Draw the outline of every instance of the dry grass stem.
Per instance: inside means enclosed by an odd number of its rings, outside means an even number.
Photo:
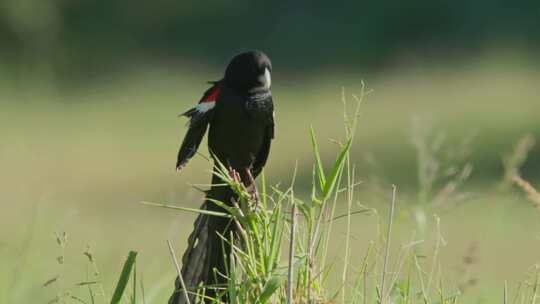
[[[508,303],[508,289],[507,282],[505,279],[504,286],[503,299],[503,303],[506,304]]]
[[[182,288],[182,291],[186,301],[186,303],[190,304],[189,295],[188,297],[186,286],[183,279],[181,272],[181,268],[180,267],[173,248],[172,244],[170,240],[167,240],[167,242],[170,254],[175,266],[178,276],[180,284]]]
[[[511,154],[510,154],[503,159],[503,163],[505,172],[503,183],[507,185],[512,183],[514,181],[514,177],[520,175],[520,169],[524,164],[527,158],[530,151],[535,144],[535,139],[532,135],[528,134],[520,138]]]
[[[528,198],[535,206],[540,213],[540,192],[539,192],[528,182],[518,175],[514,175],[511,180],[523,191],[527,194]]]

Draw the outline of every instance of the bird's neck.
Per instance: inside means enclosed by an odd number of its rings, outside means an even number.
[[[256,87],[248,91],[246,95],[249,101],[257,101],[261,100],[266,99],[271,96],[271,91],[269,88],[263,87]]]

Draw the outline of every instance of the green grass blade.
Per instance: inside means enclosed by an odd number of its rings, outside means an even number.
[[[142,201],[141,204],[151,206],[176,210],[191,212],[208,215],[222,217],[229,218],[232,216],[230,215],[225,213],[219,212],[200,209],[183,207],[179,206],[161,203],[157,203]]]
[[[133,251],[130,251],[127,258],[125,262],[120,276],[114,292],[111,300],[111,304],[116,304],[120,303],[121,299],[129,280],[131,272],[134,266],[136,260],[137,252]]]
[[[284,277],[281,275],[276,275],[274,274],[265,284],[258,299],[255,303],[266,303],[271,297],[277,289],[281,286],[284,281]]]
[[[325,184],[322,192],[324,199],[328,198],[336,184],[337,177],[339,174],[340,170],[342,170],[345,159],[350,149],[352,142],[352,138],[349,138],[346,144],[342,149],[339,154],[335,162],[331,172]]]
[[[272,215],[271,222],[273,226],[270,239],[269,260],[267,266],[267,273],[270,273],[273,267],[278,263],[279,255],[281,251],[281,244],[283,232],[283,223],[282,219],[283,219],[281,211],[281,206],[279,205],[275,207]]]
[[[314,130],[312,126],[310,128],[310,134],[312,145],[312,147],[315,159],[316,170],[319,181],[320,188],[321,190],[325,188],[326,180],[324,170],[321,159],[317,142]]]
[[[236,281],[236,267],[234,251],[234,246],[232,251],[231,251],[228,271],[229,277],[227,281],[228,285],[227,287],[228,291],[229,300],[231,304],[233,304],[237,302],[237,298]],[[232,235],[230,240],[231,244],[235,241],[233,240]]]
[[[450,302],[448,301],[453,301],[461,296],[461,294],[460,292],[456,292],[450,295],[445,297],[443,295],[442,297],[439,301],[435,302],[432,303],[434,304],[445,304]],[[443,291],[439,291],[440,295],[442,292]]]
[[[329,220],[328,221],[328,222],[332,222],[342,218],[346,217],[350,215],[352,216],[353,215],[365,213],[373,212],[373,209],[366,209],[368,208],[360,210],[349,212],[351,213],[347,213],[336,216]]]
[[[80,282],[75,284],[75,286],[81,286],[92,285],[100,283],[99,281],[83,281],[85,282]]]
[[[261,176],[262,195],[262,200],[263,206],[266,210],[268,207],[268,197],[266,181],[266,175],[264,170],[263,170]]]
[[[141,274],[140,286],[141,292],[142,303],[145,304],[146,304],[146,300],[145,289],[144,284],[143,275]]]

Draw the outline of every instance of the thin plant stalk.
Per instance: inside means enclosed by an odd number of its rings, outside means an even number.
[[[503,300],[503,304],[507,304],[508,302],[508,291],[507,280],[505,280],[504,283]]]
[[[435,214],[436,224],[436,232],[437,234],[436,239],[435,250],[434,252],[432,265],[427,285],[427,289],[429,290],[431,289],[431,285],[436,271],[436,267],[438,259],[440,249],[441,241],[442,243],[442,238],[440,230],[440,218],[436,215]]]
[[[353,140],[357,127],[360,114],[360,110],[364,99],[371,91],[366,91],[366,87],[364,82],[362,81],[361,93],[359,97],[353,94],[352,96],[356,103],[356,108],[355,108],[352,121],[349,120],[349,116],[347,114],[347,100],[345,92],[345,88],[342,88],[342,101],[344,110],[343,114],[343,118],[345,126],[346,138]],[[331,210],[328,218],[329,222],[326,235],[331,235],[333,226],[333,221],[329,219],[333,219],[335,214],[335,207],[336,207],[339,194],[339,186],[341,182],[341,178],[344,170],[340,170],[338,177],[337,183],[336,187],[337,189],[334,194]],[[322,253],[321,262],[321,270],[324,270],[326,267],[326,262],[330,238],[328,236],[324,243],[324,249]],[[347,151],[347,158],[349,154]]]
[[[180,267],[173,248],[172,244],[170,240],[167,240],[167,242],[170,254],[175,266],[179,279],[180,284],[182,288],[183,294],[187,303],[190,304],[190,301],[188,296],[186,287],[181,273],[181,269]]]
[[[531,304],[535,304],[538,296],[538,287],[540,283],[540,274],[537,274],[536,277],[533,289],[533,294],[531,300]]]
[[[389,257],[390,251],[391,239],[393,220],[395,207],[395,203],[397,187],[396,185],[392,185],[392,197],[390,209],[388,227],[387,232],[387,236],[386,240],[384,261],[383,268],[381,283],[380,294],[380,304],[385,304],[385,281],[388,269]]]
[[[314,235],[313,230],[314,232],[313,221],[313,210],[311,207],[308,212],[309,212],[309,218],[307,222],[308,228],[308,252],[306,261],[307,281],[306,279],[307,285],[306,283],[307,293],[307,303],[311,303],[312,294],[312,290],[311,286],[312,282],[313,264],[313,249],[311,245],[313,241]]]
[[[335,215],[335,211],[339,195],[339,191],[335,191],[333,200],[332,201],[332,206],[329,214],[327,218],[329,222],[326,233],[327,235],[324,244],[324,249],[322,253],[321,262],[321,270],[327,269],[326,268],[326,262],[328,251],[330,239],[331,238],[327,236],[329,236],[332,234],[333,220],[330,219],[333,219]],[[341,184],[341,180],[343,171],[341,171],[339,176],[338,177],[337,186],[339,190],[339,185]]]
[[[364,284],[363,291],[364,295],[363,300],[363,304],[367,304],[368,298],[368,289],[367,272],[367,268],[368,264],[366,260],[365,267],[363,270],[363,274]]]
[[[417,270],[420,283],[421,287],[421,292],[423,299],[424,303],[429,303],[428,297],[427,296],[427,292],[425,286],[422,270],[422,269],[418,260],[418,257],[415,253],[414,258],[415,265]]]
[[[346,293],[346,288],[347,272],[349,265],[349,250],[350,246],[351,224],[351,217],[352,203],[354,196],[355,171],[354,166],[351,171],[350,158],[348,154],[347,159],[347,186],[348,190],[347,201],[347,228],[345,244],[345,249],[344,264],[342,276],[342,285],[341,289],[342,303],[345,303]]]
[[[289,247],[288,268],[288,278],[287,301],[288,304],[293,304],[294,273],[294,265],[295,245],[296,239],[295,241],[296,227],[297,218],[296,211],[296,205],[293,199],[293,194],[291,193],[292,204],[291,213],[291,231]]]

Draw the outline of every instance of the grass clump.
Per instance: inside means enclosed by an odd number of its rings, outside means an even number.
[[[363,255],[351,252],[352,233],[351,228],[352,217],[362,213],[377,216],[377,212],[358,203],[356,188],[360,185],[354,165],[351,161],[350,152],[358,122],[361,105],[369,91],[363,90],[359,97],[353,96],[357,104],[352,117],[345,114],[345,135],[343,139],[334,141],[338,148],[335,161],[325,168],[319,152],[319,145],[314,128],[309,128],[314,158],[311,194],[306,198],[296,196],[294,187],[296,170],[288,187],[267,185],[264,175],[260,184],[261,194],[260,202],[256,202],[238,178],[232,175],[225,166],[219,164],[216,172],[238,195],[238,200],[231,206],[215,202],[227,210],[238,232],[238,237],[222,235],[222,240],[232,246],[226,275],[228,284],[224,286],[201,286],[201,290],[214,288],[231,303],[411,303],[417,300],[425,302],[452,303],[457,301],[459,293],[447,293],[441,283],[437,285],[435,275],[440,273],[435,257],[431,271],[424,271],[420,255],[416,254],[414,248],[423,241],[414,238],[400,249],[397,261],[391,258],[391,239],[397,189],[395,185],[391,190],[390,209],[385,234],[382,229]],[[340,257],[331,256],[330,243],[337,232],[333,226],[337,220],[345,220],[345,243]],[[346,203],[346,212],[338,215],[336,206],[342,202]],[[408,267],[410,272],[403,274],[402,270]],[[438,229],[436,237],[442,238]],[[220,303],[217,298],[210,302]],[[433,294],[437,299],[431,301]]]
[[[353,96],[355,104],[352,116],[347,115],[347,102],[344,96],[344,137],[340,140],[333,140],[337,147],[335,160],[329,164],[325,163],[319,151],[320,144],[314,127],[309,128],[309,136],[313,153],[312,183],[309,195],[299,195],[295,190],[296,168],[287,186],[279,185],[269,186],[263,174],[259,184],[259,199],[255,200],[252,194],[228,168],[219,163],[216,172],[239,196],[232,206],[214,202],[227,210],[226,214],[164,204],[144,203],[185,212],[198,212],[213,216],[227,216],[236,227],[237,235],[221,235],[222,241],[232,246],[226,271],[227,284],[222,286],[200,286],[199,294],[210,288],[215,289],[220,298],[226,297],[229,303],[343,303],[360,304],[461,303],[464,293],[474,280],[468,269],[464,270],[463,280],[453,285],[445,280],[445,274],[441,265],[440,254],[446,244],[442,231],[440,218],[434,214],[429,228],[426,221],[417,221],[418,214],[413,214],[414,230],[405,242],[394,236],[396,231],[392,229],[399,215],[397,186],[388,187],[388,198],[382,210],[388,209],[388,216],[381,216],[377,210],[360,204],[358,199],[361,182],[350,155],[360,115],[361,104],[370,91],[363,89],[359,96]],[[419,188],[415,208],[426,218],[427,205],[438,207],[462,200],[461,187],[469,177],[473,166],[469,162],[465,141],[454,153],[442,153],[442,138],[419,134],[413,140],[418,154]],[[142,283],[139,292],[136,265],[136,253],[129,253],[111,298],[107,296],[101,283],[93,256],[88,249],[89,269],[96,270],[76,287],[84,286],[89,292],[86,298],[68,292],[62,276],[58,275],[44,284],[47,288],[54,285],[58,286],[58,296],[50,303],[153,303],[145,297]],[[538,297],[539,273],[535,267],[512,295],[506,282],[501,289],[501,303],[535,303]],[[360,215],[368,215],[376,220],[377,230],[363,252],[353,249],[354,234],[352,222]],[[507,158],[507,172],[520,172],[516,169],[525,161],[523,156]],[[58,261],[62,268],[67,237],[60,235],[58,239],[62,254]],[[218,304],[222,300],[199,297],[194,301],[200,304],[203,300]],[[333,248],[337,236],[344,238],[340,249]],[[517,149],[520,155],[525,155],[530,146],[523,144],[524,148]],[[468,255],[467,261],[474,259],[474,247]],[[173,247],[169,242],[171,254],[177,264]],[[529,195],[538,193],[532,186]]]
[[[139,302],[137,298],[138,283],[136,265],[137,252],[130,251],[124,263],[113,292],[110,298],[106,293],[105,288],[101,281],[101,274],[99,270],[94,256],[89,247],[82,253],[88,260],[85,280],[69,283],[64,271],[65,270],[66,254],[65,254],[68,241],[68,237],[66,233],[56,233],[56,241],[60,250],[60,254],[56,258],[59,269],[57,274],[43,283],[42,288],[54,288],[56,292],[55,297],[45,302],[50,304],[57,303],[80,303],[84,304],[107,303],[113,304],[126,303],[134,304]],[[81,288],[87,289],[87,297],[81,294]],[[144,298],[144,289],[141,280],[140,291]],[[131,287],[130,294],[126,295],[131,281]]]
[[[341,274],[342,281],[339,289],[331,294],[325,287],[329,279],[333,264],[328,257],[329,244],[332,234],[332,226],[335,220],[346,218],[348,222],[348,234],[350,234],[350,221],[352,215],[371,211],[364,207],[354,210],[354,189],[359,184],[356,178],[355,169],[350,160],[350,152],[359,115],[360,105],[367,92],[363,91],[360,97],[355,97],[357,104],[352,118],[345,115],[345,138],[337,142],[338,150],[335,162],[326,171],[323,165],[314,128],[309,129],[314,156],[313,183],[311,194],[307,200],[296,196],[294,188],[296,173],[295,169],[290,185],[286,187],[267,185],[264,173],[260,185],[260,200],[256,201],[239,179],[220,163],[215,173],[236,192],[238,198],[231,207],[221,202],[214,202],[226,210],[239,235],[221,235],[222,241],[228,243],[232,249],[230,253],[226,276],[228,284],[224,286],[201,286],[201,290],[208,288],[217,289],[217,294],[221,296],[225,295],[230,303],[307,303],[328,301],[346,297],[346,283],[349,271],[348,262],[350,253],[348,240],[345,249],[345,262]],[[347,198],[348,213],[336,215],[336,205],[343,197]],[[151,204],[163,207],[191,211],[195,210],[162,204]]]

